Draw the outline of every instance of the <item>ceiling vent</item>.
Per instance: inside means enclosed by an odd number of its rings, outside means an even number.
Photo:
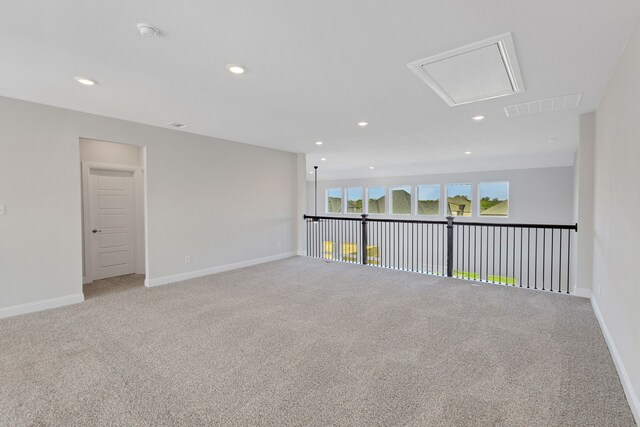
[[[461,105],[524,92],[524,86],[516,55],[511,32],[407,64],[415,73],[451,106]]]
[[[174,122],[170,122],[172,123],[168,123],[168,127],[169,126],[176,128],[182,129],[187,127],[187,125],[180,123]]]
[[[582,94],[574,94],[557,97],[542,99],[525,103],[511,105],[503,107],[507,117],[513,117],[544,112],[548,112],[577,107],[581,100]]]

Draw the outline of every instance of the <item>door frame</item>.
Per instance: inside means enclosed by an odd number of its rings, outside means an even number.
[[[144,171],[142,167],[133,165],[126,165],[86,161],[81,161],[82,175],[82,198],[84,254],[84,271],[83,284],[93,283],[93,262],[91,254],[92,244],[93,240],[90,228],[91,208],[91,192],[90,175],[92,170],[101,170],[125,172],[132,172],[133,176],[133,195],[134,235],[134,248],[133,252],[134,264],[134,270],[136,274],[145,274],[147,270],[146,262],[146,217],[145,213],[146,209],[146,185],[144,185],[143,177]],[[142,244],[145,248],[144,253],[138,255],[139,247]],[[142,230],[142,238],[139,237]]]

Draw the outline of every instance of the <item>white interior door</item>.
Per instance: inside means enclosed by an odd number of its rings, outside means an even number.
[[[135,273],[135,238],[134,193],[134,183],[133,172],[91,169],[89,176],[90,218],[88,225],[91,238],[91,267],[93,280]]]

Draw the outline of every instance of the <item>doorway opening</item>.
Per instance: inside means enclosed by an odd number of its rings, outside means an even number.
[[[121,290],[144,283],[147,268],[146,255],[146,202],[145,181],[146,149],[138,146],[80,138],[80,150],[82,193],[83,279],[85,297],[90,297],[99,289],[101,293]]]

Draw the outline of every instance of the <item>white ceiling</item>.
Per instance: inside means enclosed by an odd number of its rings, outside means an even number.
[[[578,114],[595,109],[640,12],[638,0],[392,0],[196,0],[192,1],[146,0],[3,0],[0,4],[0,95],[159,126],[175,121],[190,125],[185,131],[295,152],[307,153],[308,165],[321,164],[321,178],[403,175],[508,168],[571,165],[577,144]],[[451,108],[408,68],[406,63],[511,31],[526,89],[526,93]],[[579,108],[507,118],[503,106],[574,93],[584,93]],[[141,21],[157,26],[163,34],[153,39],[140,37],[135,26]],[[249,72],[240,76],[230,74],[224,66],[229,63],[243,63]],[[83,87],[72,79],[79,74],[99,81],[97,87]],[[469,118],[480,113],[487,118],[478,124]],[[355,125],[360,119],[372,123],[364,129]]]

